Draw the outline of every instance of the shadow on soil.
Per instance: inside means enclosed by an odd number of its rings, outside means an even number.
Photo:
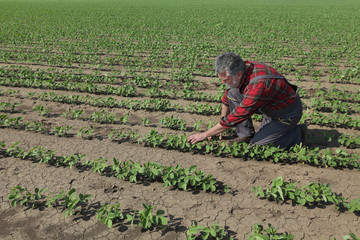
[[[308,129],[307,134],[308,143],[307,145],[312,148],[318,147],[321,149],[335,147],[340,147],[340,145],[337,140],[341,134],[341,133],[334,129],[334,130],[314,129]]]

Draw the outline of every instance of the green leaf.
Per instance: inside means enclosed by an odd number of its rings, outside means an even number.
[[[9,194],[7,198],[9,200],[11,200],[15,198],[15,195]]]
[[[128,222],[132,220],[134,218],[130,215],[126,215],[126,221],[128,221]]]
[[[293,200],[295,199],[295,196],[293,192],[288,192],[289,198]]]
[[[212,227],[210,230],[210,234],[214,237],[216,237],[217,233],[216,232]]]
[[[75,190],[77,189],[73,188],[69,191],[68,195],[70,196],[74,193],[77,191]]]
[[[178,188],[182,189],[186,191],[187,187],[187,184],[183,182],[179,182],[178,184]]]
[[[161,225],[163,225],[164,226],[168,224],[168,222],[166,218],[162,216],[160,216]]]
[[[164,213],[164,210],[158,210],[156,213],[156,215],[160,216],[158,215],[164,215],[165,211]]]
[[[354,240],[358,240],[359,238],[358,239],[354,233],[349,233],[349,234]]]
[[[189,170],[191,173],[197,169],[197,166],[196,165],[192,165],[189,169]]]
[[[64,213],[64,214],[65,219],[70,212],[70,210],[66,210]]]
[[[282,200],[284,201],[283,191],[280,186],[275,187],[278,189],[278,192]]]
[[[107,227],[110,228],[112,227],[112,223],[113,223],[111,219],[110,218],[107,222]]]
[[[159,223],[159,217],[157,216],[152,216],[152,218],[151,222],[155,224],[156,225],[160,224]]]
[[[283,179],[281,176],[279,177],[278,178],[274,180],[273,185],[274,186],[278,186],[276,187],[283,185]]]
[[[314,202],[314,198],[310,195],[307,195],[305,199],[306,199],[307,202]]]
[[[196,226],[190,226],[188,230],[189,233],[192,234],[197,234],[199,230]]]
[[[131,175],[129,179],[131,183],[132,182],[136,182],[136,176],[135,175]]]

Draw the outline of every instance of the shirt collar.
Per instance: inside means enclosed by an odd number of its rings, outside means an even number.
[[[250,79],[250,76],[253,70],[254,66],[250,61],[246,61],[245,64],[246,64],[246,68],[245,75],[239,86],[240,93],[241,92],[243,92],[244,88],[247,86]]]

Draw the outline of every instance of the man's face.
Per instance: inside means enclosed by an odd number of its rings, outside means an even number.
[[[242,74],[243,73],[239,72],[234,76],[228,75],[224,68],[224,70],[217,76],[221,79],[221,82],[231,87],[231,88],[235,88],[239,86],[242,75]]]

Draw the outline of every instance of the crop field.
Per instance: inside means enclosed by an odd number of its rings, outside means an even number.
[[[360,235],[360,87],[360,2],[355,0],[306,1],[264,0],[247,1],[223,0],[156,0],[108,0],[100,1],[73,0],[0,0],[0,239],[142,239],[307,239],[326,240],[359,239]],[[267,63],[285,76],[290,82],[299,86],[304,112],[301,122],[308,124],[308,144],[283,150],[269,146],[250,148],[246,143],[229,145],[225,141],[234,137],[235,130],[228,130],[222,142],[217,137],[192,145],[186,140],[191,134],[208,129],[219,122],[224,88],[214,70],[214,60],[221,52],[237,52],[243,59]],[[260,125],[262,115],[252,116],[256,130]]]

